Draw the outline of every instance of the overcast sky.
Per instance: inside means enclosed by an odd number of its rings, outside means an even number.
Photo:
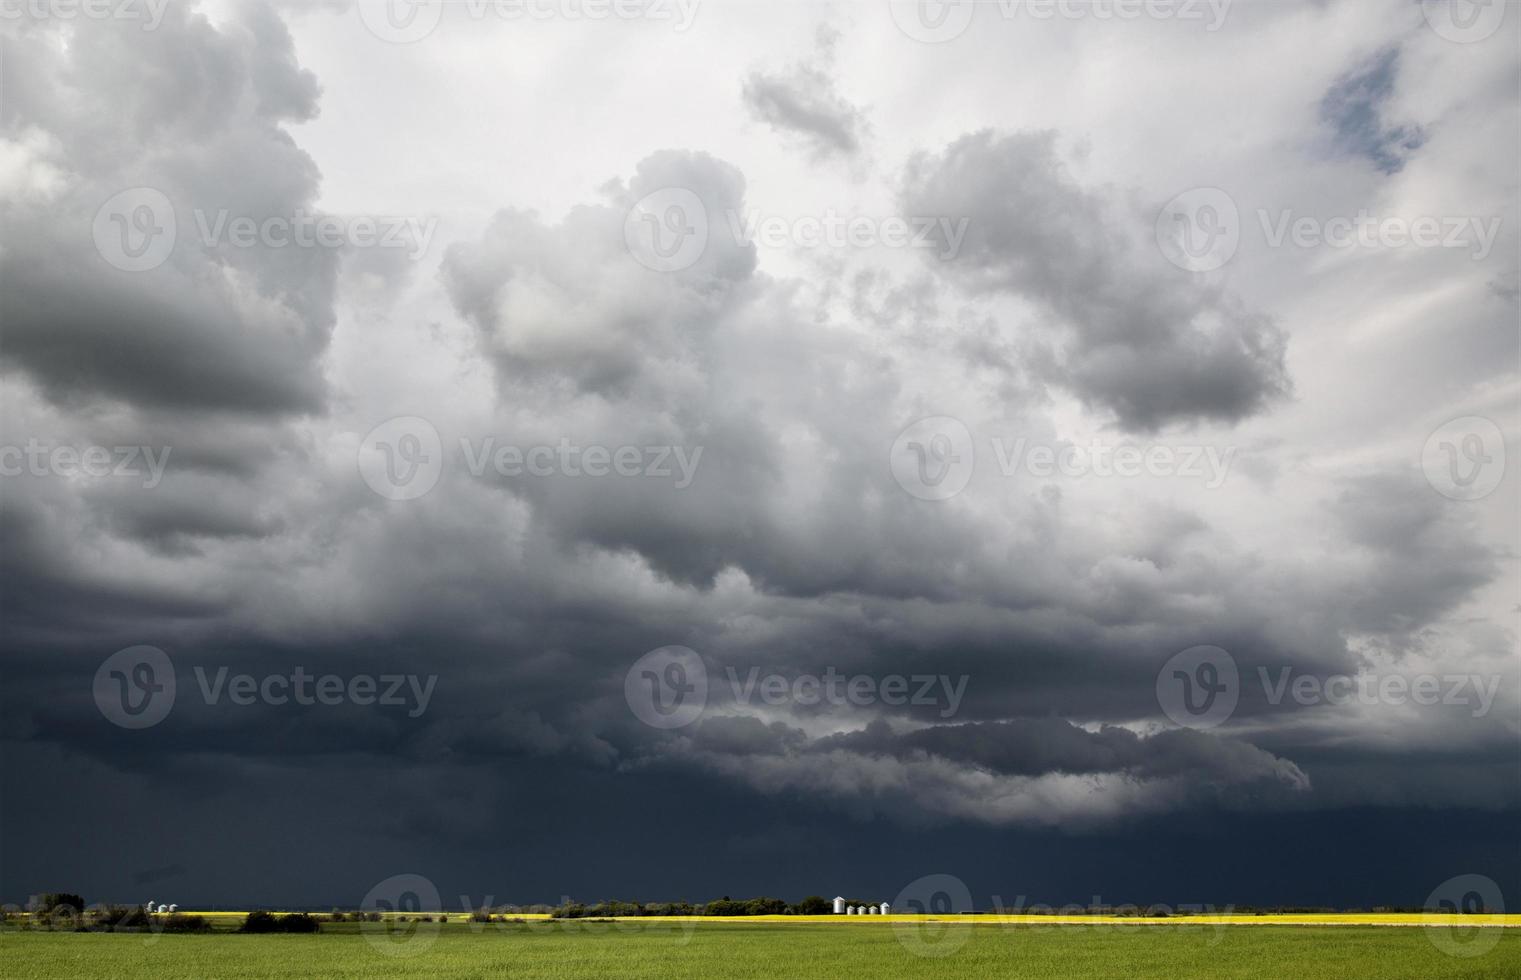
[[[0,21],[0,296],[3,838],[0,901],[66,889],[92,900],[352,905],[392,875],[423,874],[446,898],[704,900],[724,894],[897,896],[926,874],[955,875],[974,901],[1419,904],[1457,875],[1480,874],[1521,906],[1521,723],[1517,176],[1521,17],[1515,7],[1403,2],[1088,4],[738,3],[343,4],[128,1],[108,17],[28,0]]]

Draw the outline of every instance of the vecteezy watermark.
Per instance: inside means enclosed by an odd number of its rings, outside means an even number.
[[[226,208],[212,211],[197,207],[192,213],[197,240],[203,248],[266,249],[302,248],[317,249],[409,249],[408,257],[414,261],[425,254],[436,230],[438,219],[411,216],[318,214],[297,208],[292,214],[258,215],[234,214]],[[148,186],[121,191],[102,204],[93,218],[92,233],[97,251],[109,265],[126,272],[146,272],[161,266],[173,253],[181,230],[175,207],[164,193]]]
[[[0,0],[0,20],[51,20],[70,21],[78,19],[101,20],[137,20],[144,31],[155,30],[160,24],[170,0]]]
[[[973,900],[969,889],[961,879],[949,874],[930,874],[917,879],[903,888],[889,906],[895,914],[891,925],[898,942],[912,954],[923,957],[940,958],[952,955],[964,946],[971,936],[972,924],[963,920],[943,917],[973,910]]]
[[[753,209],[744,213],[731,209],[725,212],[727,230],[735,244],[744,245],[753,243],[768,248],[851,248],[864,249],[878,247],[896,249],[914,248],[932,252],[938,259],[951,260],[958,255],[970,219],[966,217],[930,216],[893,216],[882,218],[864,215],[842,215],[832,208],[826,208],[821,215],[788,216],[763,213]]]
[[[438,482],[443,466],[442,442],[436,428],[425,419],[415,416],[399,416],[381,423],[370,430],[359,444],[357,455],[357,465],[362,478],[372,491],[385,498],[398,501],[415,499],[424,495]]]
[[[1220,188],[1204,187],[1187,190],[1173,198],[1160,210],[1155,225],[1155,235],[1158,246],[1166,258],[1178,267],[1191,272],[1209,272],[1220,268],[1227,263],[1239,247],[1241,232],[1239,212],[1233,199]]]
[[[1223,26],[1232,0],[997,0],[993,3],[983,0],[885,0],[895,23],[907,37],[926,43],[940,43],[952,40],[966,31],[981,10],[983,16],[995,13],[1005,21],[1024,19],[1036,21],[1063,20],[1088,20],[1100,22],[1125,22],[1143,19],[1203,23],[1205,31],[1214,32]]]
[[[1503,479],[1506,466],[1506,447],[1503,433],[1493,421],[1479,416],[1465,416],[1445,423],[1430,435],[1423,446],[1421,458],[1422,469],[1430,485],[1444,496],[1456,500],[1471,501],[1486,497],[1498,487]]]
[[[524,446],[497,443],[494,437],[478,441],[462,439],[460,445],[469,472],[476,477],[484,476],[488,470],[505,477],[543,477],[556,476],[602,478],[609,477],[672,479],[674,489],[685,489],[693,483],[704,447],[622,445],[614,447],[598,445],[580,446],[563,437],[554,445],[543,444]]]
[[[1201,730],[1213,728],[1225,722],[1235,710],[1241,691],[1240,677],[1234,658],[1222,648],[1208,645],[1199,645],[1180,651],[1169,658],[1157,675],[1155,685],[1157,701],[1162,710],[1172,721],[1181,726]]]
[[[678,34],[692,27],[701,0],[447,0],[365,0],[358,0],[357,7],[362,22],[372,34],[384,41],[400,44],[416,42],[430,35],[442,21],[446,6],[451,16],[462,16],[474,21],[496,20],[507,23],[526,23],[552,21],[597,22],[613,20],[669,23]]]
[[[1465,215],[1378,216],[1362,208],[1354,215],[1315,216],[1298,214],[1292,209],[1257,209],[1256,216],[1265,244],[1270,248],[1335,249],[1464,249],[1475,262],[1489,257],[1502,226],[1502,218]],[[1211,272],[1227,264],[1239,248],[1243,229],[1238,207],[1229,194],[1218,188],[1202,187],[1180,193],[1160,209],[1155,224],[1156,241],[1162,254],[1176,266],[1190,272]]]
[[[119,192],[103,203],[96,212],[92,225],[93,240],[98,253],[112,266],[126,272],[145,272],[162,265],[172,253],[177,235],[177,219],[175,210],[166,195],[153,187],[136,187]]]
[[[716,236],[723,236],[736,247],[866,249],[877,248],[926,250],[945,261],[957,257],[970,219],[966,217],[932,216],[876,216],[842,213],[828,207],[820,214],[785,215],[727,209],[714,221],[703,201],[689,189],[669,186],[647,194],[632,205],[624,218],[624,242],[631,256],[643,266],[657,272],[676,272],[695,266]]]
[[[1326,677],[1303,673],[1295,674],[1291,667],[1280,668],[1275,675],[1266,667],[1257,667],[1258,675],[1269,704],[1277,706],[1287,697],[1300,706],[1363,704],[1469,706],[1475,718],[1487,716],[1501,683],[1499,675],[1418,673],[1413,675],[1360,673],[1356,675],[1337,674]]]
[[[359,706],[406,707],[408,718],[418,718],[426,711],[438,679],[436,674],[423,675],[391,673],[376,675],[362,673],[345,677],[334,674],[311,674],[298,664],[290,674],[272,673],[259,677],[249,674],[231,674],[225,665],[210,675],[201,665],[194,668],[198,688],[206,705],[219,705],[225,692],[228,703],[238,706],[264,705],[281,706],[292,703],[303,706],[352,704]]]
[[[996,435],[991,440],[1002,476],[1014,476],[1020,469],[1037,478],[1051,478],[1058,475],[1073,478],[1135,478],[1144,477],[1199,479],[1207,489],[1217,489],[1225,482],[1237,450],[1235,446],[1151,443],[1143,445],[1127,442],[1111,445],[1094,438],[1087,446],[1071,443],[1057,445],[1034,443],[1020,437],[1011,444]]]
[[[704,451],[704,446],[645,445],[580,445],[563,436],[558,442],[521,445],[499,441],[495,436],[480,439],[460,438],[459,451],[467,472],[477,479],[493,474],[505,478],[638,478],[671,481],[675,490],[686,490],[694,482]],[[390,419],[371,430],[358,445],[357,465],[364,482],[376,493],[390,500],[411,500],[426,494],[439,481],[444,461],[441,439],[434,425],[416,415]]]
[[[895,481],[910,495],[922,500],[943,501],[957,495],[968,485],[975,469],[975,449],[971,432],[961,421],[948,416],[934,416],[914,422],[901,431],[889,449],[889,467]]]
[[[172,447],[130,446],[92,446],[49,445],[34,437],[28,439],[24,446],[0,444],[0,476],[14,477],[26,474],[33,476],[58,476],[66,478],[115,478],[132,477],[141,478],[144,489],[154,489],[162,481]]]
[[[1504,20],[1506,9],[1510,4],[1505,0],[1421,0],[1421,8],[1428,25],[1440,37],[1456,43],[1474,43],[1486,39],[1498,30]]]
[[[215,706],[225,701],[236,706],[297,704],[302,706],[351,704],[361,706],[406,707],[408,718],[419,718],[426,710],[437,682],[437,675],[393,674],[358,674],[347,677],[330,674],[312,675],[299,665],[290,674],[274,673],[258,677],[248,674],[231,674],[225,666],[211,673],[199,665],[192,669],[204,704]],[[107,720],[126,729],[144,729],[161,723],[169,714],[179,693],[174,665],[167,654],[154,646],[138,645],[115,652],[96,671],[92,689],[96,705]]]
[[[378,883],[365,895],[360,904],[361,922],[360,931],[371,946],[387,956],[408,958],[423,954],[434,944],[442,924],[434,913],[441,910],[440,893],[432,881],[419,874],[408,873],[392,876]]]
[[[1444,923],[1423,930],[1435,947],[1449,956],[1467,958],[1485,955],[1498,944],[1501,938],[1504,908],[1503,896],[1497,882],[1481,874],[1464,874],[1449,879],[1434,889],[1425,902],[1424,908],[1430,912],[1456,917]]]
[[[1287,242],[1292,247],[1346,249],[1353,248],[1382,249],[1411,247],[1420,248],[1467,249],[1474,261],[1482,261],[1490,254],[1502,224],[1501,217],[1455,216],[1377,216],[1361,208],[1355,215],[1324,218],[1296,214],[1291,208],[1275,212],[1258,208],[1257,215],[1267,244],[1275,249]]]
[[[1208,489],[1218,489],[1226,481],[1238,448],[1234,446],[1125,442],[1110,444],[1094,438],[1087,445],[1071,442],[1040,443],[1021,437],[1012,440],[996,434],[989,439],[996,468],[1002,477],[1011,478],[1024,474],[1038,479],[1071,478],[1137,478],[1141,477],[1197,479]],[[975,470],[977,453],[973,434],[963,422],[945,415],[915,421],[898,434],[889,451],[889,468],[900,488],[918,499],[937,501],[948,499],[966,488]]]
[[[953,678],[949,675],[917,674],[913,675],[887,674],[879,677],[865,674],[843,675],[830,666],[822,674],[804,673],[791,676],[773,672],[761,677],[759,667],[751,667],[743,679],[734,667],[724,668],[736,703],[752,704],[756,698],[768,706],[796,705],[813,706],[824,704],[861,707],[880,703],[889,706],[939,706],[940,717],[949,718],[957,713],[969,680],[968,674]]]
[[[1134,903],[1109,904],[1096,894],[1088,904],[1070,903],[1060,906],[1028,901],[1024,895],[1017,896],[1012,904],[1005,905],[1000,895],[993,895],[991,921],[1020,924],[1036,931],[1043,927],[1064,930],[1085,926],[1104,930],[1106,934],[1119,934],[1163,924],[1174,933],[1207,931],[1210,935],[1206,946],[1217,946],[1232,927],[1227,918],[1235,912],[1235,905],[1216,906],[1209,903],[1196,903],[1139,905]]]
[[[109,722],[126,729],[141,729],[155,726],[167,717],[175,702],[177,691],[176,676],[172,661],[164,651],[152,646],[140,645],[119,650],[107,658],[95,672],[92,690],[97,707]]]
[[[664,730],[683,727],[697,721],[706,706],[708,691],[707,673],[701,657],[694,651],[683,646],[665,646],[648,652],[637,659],[625,675],[624,694],[630,709],[638,719],[651,727]]]
[[[1425,672],[1409,674],[1362,671],[1356,674],[1313,674],[1286,667],[1257,666],[1255,675],[1266,703],[1276,708],[1287,700],[1303,707],[1361,705],[1463,706],[1471,708],[1472,717],[1484,717],[1491,710],[1501,682],[1500,675]],[[1232,654],[1217,646],[1195,646],[1173,655],[1158,672],[1155,683],[1158,705],[1176,725],[1202,730],[1215,727],[1227,721],[1238,705],[1244,683]]]
[[[298,208],[290,215],[253,216],[232,214],[225,208],[212,213],[197,208],[193,213],[201,244],[212,249],[225,245],[240,249],[260,248],[277,249],[293,247],[334,249],[355,248],[410,249],[407,258],[416,260],[426,253],[437,227],[438,218],[395,215],[348,215],[314,214]]]

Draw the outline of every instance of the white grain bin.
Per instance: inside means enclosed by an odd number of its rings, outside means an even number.
[[[846,910],[846,914],[853,915],[857,913],[857,908],[853,906],[847,906]]]
[[[874,905],[872,906],[868,906],[867,910],[869,914],[879,914],[879,908]]]
[[[889,914],[890,910],[890,903],[886,902],[882,902],[880,906],[880,914],[884,915]]]
[[[846,913],[845,898],[836,896],[833,900],[833,910],[834,914],[842,914]]]

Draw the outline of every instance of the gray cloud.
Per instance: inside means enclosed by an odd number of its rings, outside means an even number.
[[[1290,389],[1285,363],[1286,334],[1267,316],[1247,310],[1217,288],[1195,284],[1139,243],[1101,197],[1078,186],[1056,154],[1055,133],[1000,134],[986,130],[961,137],[939,154],[920,154],[908,165],[901,204],[905,215],[966,218],[968,231],[957,255],[933,267],[975,292],[1009,293],[1028,298],[1057,319],[1067,332],[1049,359],[1048,376],[1096,408],[1110,411],[1124,429],[1149,430],[1197,421],[1236,422],[1262,411]]]
[[[19,22],[30,43],[8,43],[6,132],[31,158],[0,212],[10,235],[29,244],[0,253],[6,327],[4,366],[27,375],[56,403],[111,399],[139,406],[277,414],[316,411],[325,396],[319,361],[334,325],[333,294],[337,257],[329,248],[245,249],[201,244],[195,213],[277,217],[311,209],[317,191],[318,168],[281,127],[316,114],[315,77],[296,65],[291,37],[277,15],[263,4],[249,5],[222,31],[186,4],[171,4],[157,30],[143,31],[131,20],[88,21],[75,30],[64,21]],[[119,192],[146,186],[164,193],[176,213],[176,243],[165,265],[131,274],[111,267],[94,247],[92,227],[97,209]]]
[[[822,27],[818,33],[813,59],[799,62],[786,71],[770,73],[757,70],[750,73],[744,82],[742,97],[746,107],[754,118],[799,141],[816,160],[835,156],[852,157],[860,152],[868,127],[864,112],[845,99],[838,91],[834,76],[836,47],[840,39],[839,33]]]

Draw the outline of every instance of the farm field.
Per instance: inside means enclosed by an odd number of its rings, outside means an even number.
[[[1357,978],[1521,978],[1521,930],[1367,925],[1243,927],[1221,923],[1160,926],[977,924],[954,920],[897,921],[798,923],[740,921],[516,923],[478,927],[455,921],[404,938],[362,933],[356,923],[325,924],[321,935],[159,935],[9,932],[0,937],[0,958],[10,979],[65,980],[318,977],[344,978],[623,977],[661,979],[678,977],[855,978],[911,977],[1152,978],[1167,980],[1293,977],[1297,980]],[[1442,951],[1431,932],[1465,951],[1492,945],[1482,955],[1465,957]]]

